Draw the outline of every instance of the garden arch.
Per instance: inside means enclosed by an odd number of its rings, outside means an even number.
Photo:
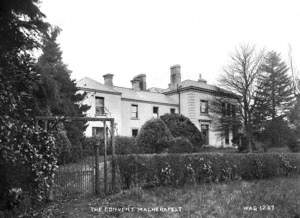
[[[61,122],[82,121],[102,121],[104,129],[103,133],[104,143],[104,161],[103,159],[104,165],[104,193],[107,194],[108,192],[108,181],[107,174],[108,176],[107,167],[107,122],[109,122],[111,127],[111,137],[112,149],[111,164],[112,168],[111,175],[111,187],[113,192],[115,190],[116,178],[116,170],[115,147],[115,137],[114,133],[115,129],[115,125],[114,118],[104,117],[79,117],[59,116],[35,116],[35,122],[36,128],[38,131],[40,122],[44,123],[42,127],[47,132],[50,128],[54,129],[57,124]],[[99,146],[101,143],[97,144],[99,145],[95,145],[96,149],[95,150],[95,160],[94,164],[95,168],[95,194],[100,194],[99,165]],[[99,136],[99,141],[101,139]],[[50,197],[50,199],[54,197]]]

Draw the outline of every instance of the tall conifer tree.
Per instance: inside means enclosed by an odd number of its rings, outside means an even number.
[[[254,121],[257,131],[261,131],[263,130],[267,137],[266,138],[270,139],[272,146],[280,145],[284,144],[284,140],[288,126],[285,118],[288,114],[293,104],[294,95],[291,77],[288,74],[288,68],[284,61],[282,61],[279,54],[273,51],[272,51],[267,54],[263,63],[261,67],[262,72],[259,77],[255,100],[256,106],[254,109]]]
[[[262,73],[259,80],[259,87],[257,93],[256,99],[260,104],[261,109],[265,111],[263,113],[267,119],[275,120],[274,119],[279,116],[286,116],[288,112],[293,104],[294,95],[293,90],[292,81],[288,73],[289,68],[287,66],[284,61],[281,60],[280,55],[273,51],[267,54],[261,68],[262,69]]]
[[[43,115],[66,116],[84,116],[84,112],[88,110],[89,106],[80,104],[80,103],[84,98],[86,94],[79,93],[75,83],[70,77],[71,72],[63,62],[62,59],[62,53],[58,44],[56,41],[59,33],[60,33],[60,29],[56,27],[52,29],[49,35],[44,38],[44,43],[43,52],[38,61],[37,65],[37,69],[41,76],[40,83],[36,93],[36,108],[39,114]],[[85,122],[74,121],[70,123],[65,123],[66,132],[71,145],[68,146],[67,150],[72,150],[72,155],[67,155],[74,160],[80,158],[79,156],[81,152],[83,133],[86,128]],[[68,157],[64,156],[62,161],[67,161]],[[63,152],[66,153],[66,148],[63,148]]]

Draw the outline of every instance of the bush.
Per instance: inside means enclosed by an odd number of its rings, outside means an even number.
[[[24,124],[22,127],[22,132],[15,133],[17,143],[11,145],[13,149],[8,150],[2,145],[1,149],[0,162],[0,210],[20,210],[22,205],[25,205],[24,199],[27,199],[29,207],[40,203],[44,200],[48,199],[50,188],[53,185],[55,172],[57,168],[57,152],[54,137],[46,132],[38,132]]]
[[[267,141],[268,145],[268,147],[285,147],[287,144],[290,138],[291,132],[291,130],[287,121],[283,120],[283,118],[279,117],[277,118],[273,119],[275,120],[268,121],[265,127],[265,131],[263,133],[264,140]]]
[[[238,152],[249,152],[249,140],[244,134],[240,133],[238,134],[237,135],[237,136],[232,139],[232,143],[237,146],[238,150]],[[253,140],[251,144],[253,151],[257,150],[256,146],[255,145],[254,141]]]
[[[164,151],[168,148],[169,143],[168,143],[173,137],[170,131],[164,122],[160,119],[152,119],[148,121],[142,126],[142,127],[136,139],[137,145],[138,147],[142,149],[144,153],[160,153]]]
[[[94,137],[86,137],[83,144],[83,151],[82,157],[90,156],[94,155],[95,151],[95,146],[99,146],[99,155],[104,155],[104,139],[102,138],[96,137],[92,136]],[[111,141],[108,137],[107,142],[107,154],[110,155],[112,150],[111,147]]]
[[[175,137],[184,137],[189,140],[192,144],[196,152],[203,144],[203,138],[200,131],[198,129],[188,118],[182,115],[178,114],[166,114],[160,117],[167,126],[174,138]]]
[[[170,140],[169,142],[169,146],[168,153],[192,153],[193,151],[193,146],[189,140],[183,137],[177,137],[175,138]]]
[[[300,138],[297,138],[296,134],[291,134],[287,142],[287,144],[289,148],[292,152],[300,152]]]
[[[116,154],[135,154],[142,153],[140,148],[136,145],[135,138],[133,137],[120,136],[116,136],[115,139],[115,150]],[[103,138],[95,137],[86,137],[83,144],[83,157],[89,156],[93,156],[95,152],[95,146],[98,145],[99,147],[99,155],[104,155],[104,140]],[[107,144],[107,154],[111,156],[112,150],[111,145],[111,141],[112,140],[108,139]]]
[[[135,154],[142,153],[141,150],[141,148],[136,145],[136,142],[134,137],[118,136],[116,136],[115,139],[115,144],[116,154]]]
[[[292,154],[266,153],[262,154],[254,153],[241,154],[219,153],[195,153],[193,154],[176,154],[136,155],[118,156],[117,163],[120,171],[121,183],[122,188],[129,188],[132,186],[140,186],[145,187],[169,185],[174,186],[182,186],[186,184],[191,184],[207,182],[218,182],[243,179],[245,180],[260,179],[282,176],[286,176],[300,173],[300,154]]]

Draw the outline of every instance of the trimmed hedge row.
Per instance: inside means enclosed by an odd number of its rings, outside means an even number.
[[[300,174],[300,155],[291,153],[286,154],[274,153],[255,154],[255,153],[242,154],[216,153],[194,153],[192,154],[163,154],[131,155],[119,155],[117,159],[120,175],[121,188],[129,188],[133,186],[152,187],[165,185],[178,187],[187,184],[198,184],[206,182],[224,182],[232,180],[247,180],[268,178],[280,176],[287,176],[295,174]]]

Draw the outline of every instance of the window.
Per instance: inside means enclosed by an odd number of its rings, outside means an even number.
[[[175,114],[175,108],[171,108],[170,111],[171,114]]]
[[[138,135],[138,129],[132,129],[132,136],[135,137]]]
[[[226,115],[229,116],[231,115],[231,104],[227,103],[227,106]]]
[[[208,113],[208,101],[204,100],[201,100],[200,105],[200,112],[203,113]]]
[[[222,106],[222,115],[225,116],[226,114],[225,105],[226,107],[226,105],[223,101]]]
[[[233,124],[232,131],[232,138],[234,138],[238,137],[238,126],[234,125]]]
[[[232,117],[235,117],[236,115],[236,106],[234,105],[233,104],[231,110],[232,108]]]
[[[154,118],[158,118],[159,116],[159,108],[157,107],[153,107],[153,116]]]
[[[138,105],[132,104],[131,107],[131,118],[138,119]]]
[[[100,115],[104,115],[104,98],[102,97],[96,97],[95,100],[95,113],[96,117],[98,114],[98,116]]]
[[[228,146],[229,142],[229,128],[230,127],[226,126],[225,131],[225,144],[227,144]]]
[[[225,116],[230,116],[235,117],[236,113],[236,106],[232,104],[228,103],[222,103],[222,115]]]
[[[103,137],[103,127],[92,127],[92,136],[95,137]]]

